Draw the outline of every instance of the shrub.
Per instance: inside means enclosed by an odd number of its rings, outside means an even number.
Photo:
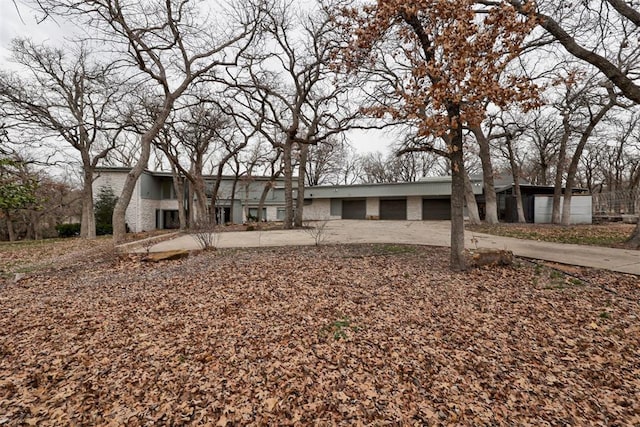
[[[108,223],[108,224],[103,223],[100,223],[96,224],[96,235],[100,236],[105,235],[109,235],[113,234],[113,228],[112,224]]]
[[[111,187],[102,186],[99,190],[97,198],[94,207],[96,227],[96,235],[105,235],[112,234],[113,232],[112,220],[113,212],[117,199]]]
[[[80,234],[81,224],[79,223],[71,223],[69,224],[60,224],[55,227],[59,237],[65,238],[78,236]]]

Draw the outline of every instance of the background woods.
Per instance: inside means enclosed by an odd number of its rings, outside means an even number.
[[[282,179],[285,190],[284,228],[302,226],[305,187],[330,184],[405,182],[438,175],[452,175],[452,268],[464,269],[463,205],[471,221],[498,222],[497,181],[513,181],[519,222],[525,220],[519,181],[554,187],[553,222],[566,225],[569,220],[572,193],[561,189],[582,187],[594,195],[594,206],[615,206],[618,211],[637,214],[640,179],[638,102],[640,94],[636,80],[640,55],[637,6],[615,0],[587,1],[568,7],[564,1],[431,1],[405,2],[384,0],[356,3],[344,0],[306,1],[255,0],[238,4],[173,1],[161,2],[40,0],[34,9],[39,19],[71,20],[85,29],[66,33],[69,44],[18,37],[7,47],[10,61],[0,72],[1,237],[8,239],[49,236],[56,224],[80,221],[80,236],[93,239],[96,232],[93,182],[100,166],[121,166],[131,168],[120,193],[114,195],[113,236],[119,242],[126,232],[125,215],[136,182],[145,169],[163,170],[173,175],[173,190],[180,200],[178,221],[182,229],[197,223],[222,221],[215,203],[219,197],[241,198],[247,183],[265,176],[260,206],[265,206],[268,192]],[[357,139],[361,129],[376,130],[389,142],[381,151],[373,150]],[[478,215],[468,176],[482,173],[484,193],[482,212]],[[225,176],[235,177],[230,196],[219,185]],[[637,227],[628,245],[640,246],[640,231]],[[24,3],[14,3],[24,13],[31,12]]]

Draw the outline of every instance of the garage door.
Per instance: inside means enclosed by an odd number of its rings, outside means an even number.
[[[366,215],[366,200],[342,200],[342,219],[365,219]]]
[[[407,216],[407,206],[406,199],[399,199],[389,200],[381,199],[380,202],[380,219],[385,220],[406,220]]]
[[[422,208],[422,220],[451,220],[451,208],[449,199],[423,199]]]

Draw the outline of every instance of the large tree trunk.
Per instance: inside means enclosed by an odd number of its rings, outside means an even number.
[[[477,225],[481,223],[480,217],[476,200],[471,181],[467,172],[465,171],[464,175],[465,193],[465,198],[469,220],[471,224]]]
[[[268,194],[274,184],[274,181],[270,181],[266,183],[265,184],[259,200],[258,206],[257,219],[258,223],[258,227],[260,227],[263,220],[262,215],[265,202]]]
[[[204,179],[203,180],[202,175],[198,176],[194,185],[194,190],[196,201],[196,206],[195,219],[196,223],[200,224],[205,223],[210,219],[207,212],[208,208],[207,198]],[[212,206],[216,203],[212,200]]]
[[[297,190],[296,207],[294,219],[294,226],[298,228],[302,228],[303,222],[304,196],[306,171],[308,159],[309,144],[302,144],[300,151],[300,157],[298,169],[298,176],[297,181],[298,185]]]
[[[93,195],[93,169],[87,162],[83,162],[83,179],[82,202],[81,225],[80,236],[81,238],[92,239],[96,238],[96,230],[94,206]]]
[[[292,143],[289,139],[285,142],[283,151],[284,173],[285,211],[285,214],[283,224],[283,229],[291,229],[293,226],[293,187],[292,183],[293,179],[292,166]]]
[[[499,223],[498,216],[497,199],[495,190],[491,157],[489,143],[481,128],[478,125],[470,128],[471,129],[479,145],[479,153],[481,161],[483,173],[484,194],[486,207],[485,220],[488,224],[495,224]]]
[[[239,178],[238,174],[236,172],[232,185],[230,197],[230,221],[231,223],[235,223],[235,207],[236,193],[237,185]]]
[[[127,175],[122,191],[115,205],[113,215],[113,238],[115,243],[121,243],[124,239],[127,231],[126,216],[126,210],[130,202],[137,182],[140,176],[146,169],[150,155],[151,140],[156,136],[152,134],[148,131],[141,139],[141,153],[137,163]]]
[[[461,271],[466,269],[466,262],[464,250],[464,173],[465,175],[463,156],[463,136],[460,124],[453,123],[450,133],[450,157],[452,174],[451,215],[451,243],[450,268],[455,271]],[[448,108],[449,118],[453,121],[458,119],[459,115],[459,107],[456,106]]]

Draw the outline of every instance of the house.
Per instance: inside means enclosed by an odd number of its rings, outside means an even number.
[[[216,206],[216,216],[220,222],[243,223],[249,218],[256,218],[260,199],[266,185],[270,186],[264,205],[262,218],[270,221],[284,219],[284,184],[282,179],[278,179],[271,186],[269,177],[257,176],[222,176]],[[174,188],[172,174],[168,172],[160,172],[144,171],[135,186],[132,198],[126,212],[126,222],[130,230],[135,232],[178,227],[178,203]],[[129,168],[111,167],[102,167],[96,169],[96,178],[93,185],[95,192],[102,186],[111,187],[116,195],[121,193]],[[206,177],[206,194],[211,197],[214,177]],[[185,193],[188,193],[188,185],[185,179]],[[187,210],[196,208],[186,205]]]
[[[305,189],[305,201],[304,216],[309,219],[360,219],[403,220],[447,220],[451,218],[451,176],[443,177],[430,177],[414,182],[346,185],[310,187]],[[482,182],[480,177],[473,177],[472,182],[474,193],[479,196],[482,192]]]
[[[304,220],[341,219],[422,220],[448,220],[451,216],[451,176],[425,178],[415,182],[321,186],[304,188]],[[283,220],[285,211],[284,182],[282,177],[272,182],[269,177],[255,176],[222,176],[216,204],[216,216],[220,222],[242,223],[257,218],[260,199],[264,191],[267,191],[261,219],[268,221]],[[132,198],[126,213],[126,222],[133,232],[178,227],[178,204],[171,173],[145,171],[136,184]],[[532,222],[549,222],[550,216],[548,197],[553,191],[552,187],[530,186],[523,184],[521,188],[527,217]],[[103,186],[111,187],[115,194],[120,194],[129,168],[98,168],[94,187],[96,191]],[[515,206],[511,183],[496,188],[501,219],[509,221],[514,218]],[[572,210],[578,213],[576,222],[591,222],[590,202],[586,207],[581,201],[573,199]],[[470,177],[474,194],[482,207],[483,185],[481,176]],[[207,194],[210,198],[214,178],[206,176]],[[298,196],[294,187],[294,197]],[[189,210],[195,207],[185,206]]]

